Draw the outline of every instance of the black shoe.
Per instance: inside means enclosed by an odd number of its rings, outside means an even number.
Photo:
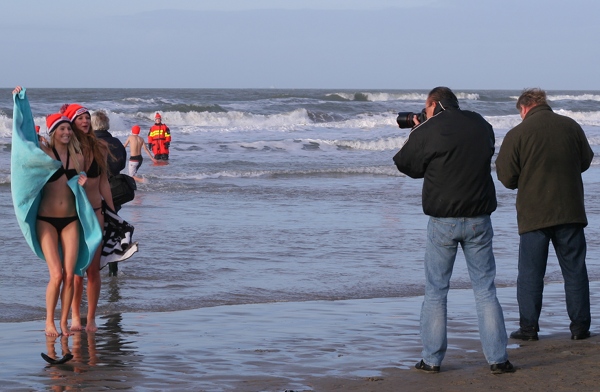
[[[515,339],[527,341],[535,341],[539,340],[537,332],[533,331],[534,332],[526,332],[519,328],[518,330],[513,332],[510,334],[510,338]]]
[[[440,370],[440,366],[433,366],[427,365],[422,359],[420,362],[415,365],[415,368],[419,370],[422,370],[426,372],[433,373],[438,373]]]
[[[586,339],[590,337],[590,332],[588,331],[585,332],[577,334],[572,334],[571,337],[572,340],[581,340]]]
[[[515,372],[516,370],[512,364],[507,360],[506,362],[497,364],[490,365],[490,369],[492,374],[496,374],[511,373]]]

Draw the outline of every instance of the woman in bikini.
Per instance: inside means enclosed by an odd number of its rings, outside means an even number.
[[[87,109],[77,104],[69,104],[60,109],[70,121],[75,135],[81,144],[87,176],[86,193],[89,200],[96,213],[100,226],[104,228],[104,215],[103,202],[114,211],[110,185],[108,181],[107,170],[108,147],[106,143],[96,137],[91,127],[91,116]],[[87,321],[85,329],[88,332],[94,332],[98,330],[95,318],[101,287],[100,262],[102,247],[102,242],[95,253],[90,266],[86,271],[87,277],[87,298],[88,302]],[[72,306],[71,330],[82,330],[80,310],[83,293],[83,277],[75,276],[75,288]]]
[[[84,162],[79,143],[74,136],[68,119],[60,114],[55,114],[47,117],[47,125],[50,138],[48,146],[41,144],[40,148],[49,156],[61,162],[62,166],[57,170],[44,186],[37,218],[37,235],[49,269],[50,278],[46,291],[46,323],[45,332],[47,336],[55,337],[62,335],[67,336],[72,334],[68,328],[68,316],[74,293],[74,286],[75,266],[78,254],[79,236],[78,216],[76,212],[75,201],[73,193],[67,184],[68,179],[78,175],[83,168]],[[60,335],[57,330],[54,321],[54,315],[60,293],[61,302]],[[79,174],[78,184],[84,186],[87,179],[84,174]],[[62,261],[59,249],[59,241],[62,248]]]
[[[45,334],[51,337],[72,335],[68,328],[68,316],[74,293],[74,285],[75,267],[77,262],[79,241],[79,219],[77,214],[74,194],[66,182],[71,178],[78,175],[83,168],[84,160],[79,143],[73,134],[69,119],[58,113],[47,117],[46,121],[49,137],[48,144],[38,145],[48,156],[61,162],[61,167],[51,176],[43,187],[37,215],[36,231],[38,240],[49,270],[50,277],[46,291],[46,319]],[[55,310],[60,296],[61,302],[60,334],[57,329],[54,320]],[[78,181],[79,185],[84,186],[87,180],[85,174],[79,174]],[[17,86],[12,94],[18,94],[23,89]]]

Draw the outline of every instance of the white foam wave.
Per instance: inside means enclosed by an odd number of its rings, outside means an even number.
[[[600,95],[585,93],[587,94],[575,95],[570,94],[558,95],[547,95],[547,99],[550,101],[568,100],[583,101],[600,101]]]
[[[170,177],[177,180],[206,180],[228,178],[249,178],[272,177],[285,177],[308,176],[347,175],[359,175],[368,174],[375,175],[396,176],[401,175],[394,166],[390,164],[389,166],[378,166],[350,167],[298,170],[273,170],[269,171],[261,170],[250,170],[246,171],[238,170],[225,170],[212,173],[195,173]]]
[[[344,99],[349,101],[360,100],[365,100],[373,102],[392,101],[425,101],[427,97],[427,93],[398,93],[376,92],[375,93],[369,92],[361,92],[357,93],[345,92],[339,92],[335,93],[331,93],[326,95],[330,97],[334,96],[338,96]]]
[[[467,93],[457,92],[459,93],[455,93],[455,94],[459,100],[479,100],[480,97],[479,94],[475,93]]]
[[[12,118],[8,117],[4,115],[0,115],[0,137],[5,138],[3,137],[10,138],[12,135],[12,130],[13,122]],[[34,117],[34,123],[40,126],[41,132],[42,134],[46,134],[47,129],[46,124],[45,116]]]
[[[154,98],[147,98],[131,97],[127,97],[129,98],[124,98],[123,101],[130,102],[138,103],[151,104],[155,104],[160,101]]]
[[[357,150],[376,151],[380,151],[397,150],[401,148],[408,137],[390,137],[376,140],[367,141],[361,140],[342,140],[322,141],[322,143],[336,145],[334,146],[345,147]]]
[[[600,111],[588,112],[571,111],[569,110],[560,109],[555,111],[556,113],[570,117],[577,121],[577,122],[583,126],[600,126]]]
[[[348,101],[361,100],[365,100],[373,102],[396,101],[413,101],[424,102],[427,98],[427,93],[410,92],[404,93],[373,92],[360,92],[358,93],[342,92],[327,94],[327,96],[338,96]],[[456,94],[457,98],[463,100],[479,100],[479,94],[475,93],[464,93],[460,92]]]
[[[521,116],[517,114],[515,115],[493,116],[483,116],[493,127],[495,131],[507,130],[511,129],[517,125],[522,122]]]
[[[237,111],[223,112],[163,112],[163,121],[170,126],[192,126],[204,128],[219,128],[224,131],[245,130],[274,129],[288,130],[298,126],[312,124],[306,109],[297,109],[290,112],[271,115],[263,115]]]

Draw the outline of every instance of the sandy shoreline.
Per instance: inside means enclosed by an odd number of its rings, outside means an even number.
[[[561,283],[546,286],[539,342],[509,341],[509,357],[519,370],[515,374],[491,375],[480,349],[471,290],[451,290],[449,301],[449,350],[440,374],[425,374],[412,368],[420,357],[421,344],[418,334],[418,318],[421,297],[225,306],[167,313],[137,313],[102,316],[99,320],[100,330],[95,334],[80,333],[69,338],[46,341],[43,332],[44,322],[0,323],[3,345],[0,355],[0,377],[6,390],[25,391],[45,389],[62,390],[95,390],[118,389],[130,390],[281,391],[400,391],[422,390],[473,391],[483,390],[526,391],[531,390],[588,391],[600,389],[600,372],[596,365],[600,357],[600,340],[593,320],[591,338],[583,341],[571,341]],[[517,328],[518,313],[515,302],[515,288],[499,288],[499,297],[504,309],[508,333]],[[69,350],[75,358],[64,365],[46,366],[39,353],[53,351],[58,358]],[[600,311],[599,293],[600,283],[592,282],[592,315]]]

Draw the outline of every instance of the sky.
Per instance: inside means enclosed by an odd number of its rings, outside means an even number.
[[[594,0],[198,0],[104,0],[95,2],[76,0],[20,0],[3,2],[0,29],[0,87],[76,88],[270,88],[377,89],[428,89],[440,85],[462,89],[516,89],[539,87],[549,90],[600,90],[600,1]]]

